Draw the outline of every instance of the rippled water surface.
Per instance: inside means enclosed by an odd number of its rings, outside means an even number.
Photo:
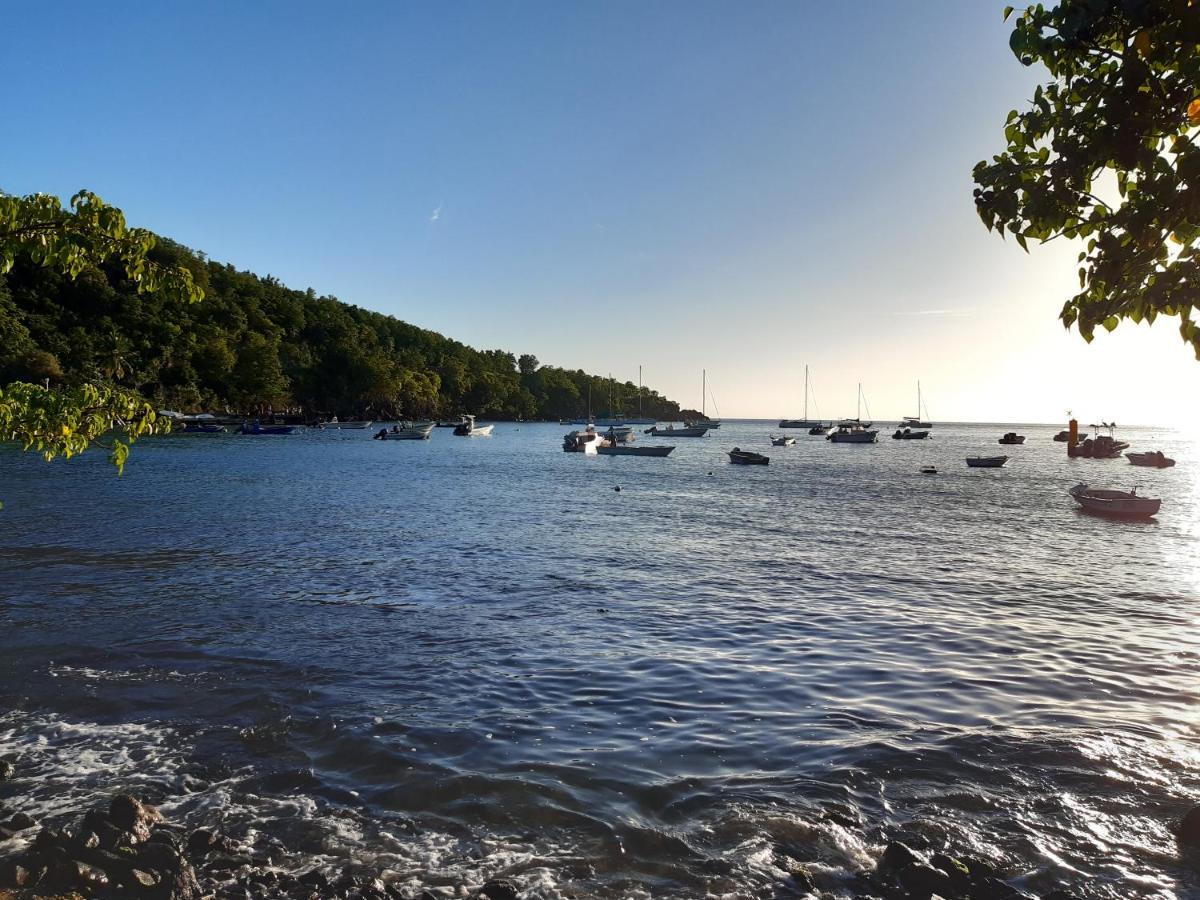
[[[1028,425],[1005,470],[967,470],[964,455],[995,452],[1004,426],[936,426],[934,440],[847,447],[799,434],[796,447],[769,448],[767,423],[729,423],[703,440],[681,440],[670,459],[584,457],[560,452],[561,426],[500,424],[492,438],[459,439],[440,429],[429,442],[373,442],[366,431],[283,437],[182,436],[139,443],[123,479],[94,457],[50,465],[6,450],[0,457],[0,749],[23,753],[22,775],[7,790],[50,817],[122,785],[144,791],[178,817],[223,822],[248,839],[381,866],[402,883],[461,887],[504,874],[536,897],[782,897],[777,850],[808,862],[822,889],[853,897],[887,837],[981,855],[1031,892],[1068,884],[1083,898],[1200,896],[1196,863],[1179,856],[1169,825],[1200,796],[1200,731],[1195,698],[1200,670],[1200,445],[1172,430],[1125,429],[1119,437],[1178,458],[1175,470],[1134,469],[1124,461],[1068,461],[1051,428]],[[1165,498],[1155,523],[1111,522],[1076,512],[1065,490],[1081,480]],[[723,452],[736,445],[770,453],[768,468],[729,466]]]

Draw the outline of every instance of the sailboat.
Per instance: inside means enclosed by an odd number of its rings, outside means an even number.
[[[861,409],[863,398],[861,383],[859,382],[857,400],[858,405],[856,418],[841,420],[834,431],[827,436],[827,440],[837,443],[873,443],[877,441],[878,430],[870,428],[871,422],[861,423]]]
[[[923,410],[927,420],[929,414],[924,408],[921,393],[921,388],[919,379],[917,383],[918,393],[917,415],[914,417],[904,417],[898,428],[903,429],[928,429],[933,426],[930,422],[921,418]]]
[[[638,417],[629,417],[622,415],[612,415],[608,418],[597,419],[594,423],[598,428],[616,427],[638,425],[656,425],[657,419],[644,417],[643,413],[642,380],[642,366],[639,365],[638,394]]]
[[[823,434],[827,428],[822,421],[810,421],[807,417],[807,404],[809,393],[809,377],[808,366],[805,365],[804,415],[802,419],[784,419],[779,422],[778,428],[802,428],[809,429],[811,434]]]
[[[702,419],[698,422],[693,423],[685,422],[685,426],[703,426],[710,430],[719,429],[721,425],[720,419],[708,419],[706,412],[706,403],[708,395],[706,380],[706,370],[702,370]],[[714,408],[716,412],[715,397],[714,399]]]

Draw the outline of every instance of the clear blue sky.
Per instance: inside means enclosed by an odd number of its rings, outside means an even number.
[[[643,363],[647,381],[687,404],[699,404],[700,368],[707,368],[722,415],[798,415],[803,364],[811,363],[822,415],[850,412],[860,378],[876,418],[915,412],[915,381],[921,378],[934,419],[1058,420],[1069,406],[1085,418],[1152,421],[1169,415],[1178,398],[1147,398],[1129,376],[1200,388],[1200,371],[1171,328],[1124,328],[1087,348],[1054,318],[1075,281],[1073,249],[1066,245],[1025,253],[986,234],[971,208],[971,166],[1001,147],[1003,115],[1030,95],[1035,75],[1010,57],[1000,4],[985,0],[858,4],[690,2],[26,4],[7,10],[0,76],[7,87],[0,145],[0,188],[15,193],[95,190],[141,224],[237,266],[406,319],[480,347],[500,347],[633,380]]]

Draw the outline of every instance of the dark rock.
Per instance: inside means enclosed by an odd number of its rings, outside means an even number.
[[[32,872],[26,865],[15,860],[9,860],[0,866],[0,887],[21,889],[28,886],[32,887],[36,882],[32,878]]]
[[[35,826],[37,823],[34,818],[23,812],[17,812],[4,823],[4,826],[16,831],[24,830]]]
[[[1192,847],[1200,847],[1200,806],[1195,806],[1184,815],[1176,829],[1176,835],[1179,843]]]
[[[221,853],[212,856],[205,864],[205,869],[212,872],[229,871],[245,866],[249,866],[253,864],[253,860],[249,857],[245,856],[238,856]]]
[[[192,867],[184,861],[181,861],[178,869],[166,875],[158,888],[154,893],[155,900],[198,900],[201,896],[201,890]]]
[[[901,885],[908,891],[911,896],[925,900],[934,894],[947,899],[953,895],[953,887],[949,876],[940,869],[920,863],[912,863],[900,871],[898,878]]]
[[[891,841],[886,845],[878,865],[878,869],[898,872],[913,864],[919,863],[918,857],[909,846],[899,841]]]
[[[137,824],[145,822],[145,811],[143,806],[133,795],[123,794],[115,795],[110,804],[108,815],[111,822],[118,827],[127,830],[133,830]]]
[[[154,888],[159,884],[160,878],[154,873],[139,869],[134,868],[129,871],[130,887],[139,888]]]
[[[217,835],[208,829],[200,828],[193,831],[188,837],[187,848],[188,854],[194,858],[201,859],[214,849],[218,839]]]
[[[981,880],[987,878],[999,878],[999,874],[996,868],[989,863],[979,858],[968,856],[958,857],[958,861],[962,863],[967,867],[969,875],[972,881]]]
[[[66,832],[44,827],[33,840],[33,849],[35,853],[42,855],[62,855],[62,851],[67,847],[71,840],[70,835]]]
[[[9,781],[15,774],[15,765],[10,761],[6,759],[4,760],[0,760],[0,782]]]
[[[17,832],[14,830],[5,826],[0,825],[0,842],[4,842],[13,838]]]
[[[302,884],[310,887],[314,887],[324,891],[330,887],[330,881],[327,875],[322,871],[318,869],[313,869],[300,875],[298,880]]]
[[[179,871],[184,862],[183,858],[176,847],[168,843],[153,841],[149,841],[141,846],[138,856],[137,865],[141,868],[148,868],[154,871],[174,873]]]
[[[490,900],[518,900],[519,894],[517,887],[510,881],[497,879],[486,881],[476,896]]]
[[[969,886],[971,878],[968,866],[963,862],[944,853],[936,853],[931,856],[930,861],[932,866],[946,873],[949,878],[954,895],[960,895],[966,892]]]
[[[1030,895],[1017,889],[996,877],[986,876],[972,881],[969,896],[970,900],[1037,900]]]

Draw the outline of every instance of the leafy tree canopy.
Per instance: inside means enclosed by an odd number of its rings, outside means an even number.
[[[1005,127],[1006,151],[974,167],[976,208],[987,229],[1009,234],[1026,250],[1028,240],[1078,239],[1085,245],[1079,256],[1080,291],[1064,303],[1060,318],[1067,327],[1074,325],[1089,342],[1098,324],[1111,332],[1123,319],[1152,322],[1160,315],[1180,317],[1180,334],[1200,358],[1200,332],[1193,317],[1200,303],[1200,176],[1200,7],[1195,0],[1065,0],[1048,9],[1040,3],[1017,12],[1010,48],[1024,65],[1042,64],[1051,78],[1036,88],[1029,109],[1010,112]]]
[[[0,351],[11,357],[5,361],[9,373],[41,380],[41,385],[15,381],[0,389],[0,439],[15,440],[49,459],[75,455],[118,428],[124,439],[112,438],[107,444],[113,464],[123,469],[129,445],[138,437],[170,426],[157,421],[154,410],[138,395],[115,387],[82,384],[63,389],[50,385],[64,377],[57,358],[34,343],[29,329],[18,317],[7,293],[0,291],[0,336],[6,339]],[[158,242],[154,235],[143,229],[129,228],[120,209],[107,205],[93,193],[82,190],[71,199],[70,209],[64,209],[59,198],[43,194],[19,197],[0,194],[0,278],[21,261],[73,279],[99,266],[113,262],[138,292],[157,292],[185,303],[201,300],[203,291],[186,268],[154,262],[149,255]],[[119,349],[115,349],[117,369],[123,364]]]

